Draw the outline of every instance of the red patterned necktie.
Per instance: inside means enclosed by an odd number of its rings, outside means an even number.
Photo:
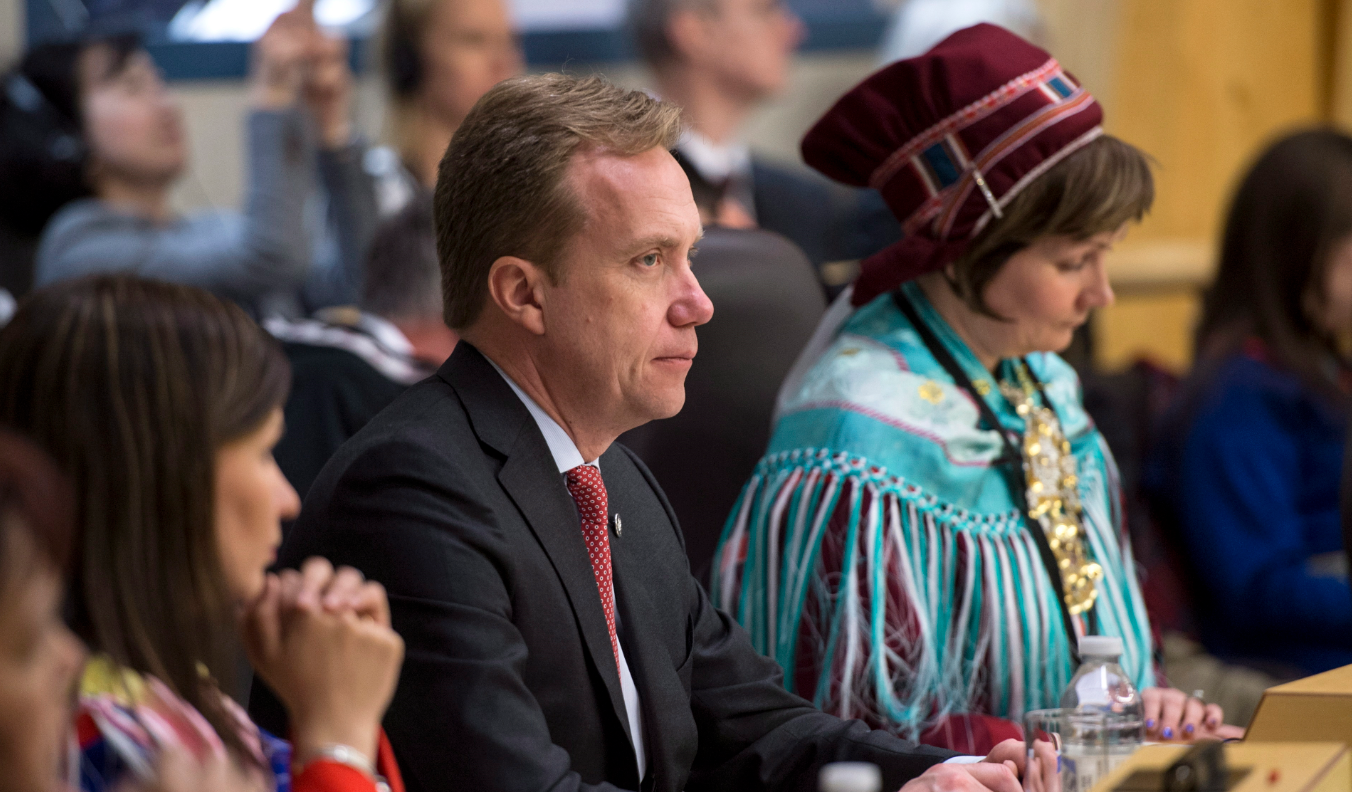
[[[581,465],[566,472],[566,485],[575,502],[580,518],[582,532],[603,607],[618,672],[619,668],[619,651],[615,620],[612,567],[607,528],[608,518],[608,501],[605,486],[598,468],[588,465]]]

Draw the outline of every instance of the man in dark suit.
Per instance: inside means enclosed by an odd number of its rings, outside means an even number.
[[[697,349],[695,331],[713,312],[690,267],[689,253],[702,232],[687,180],[667,151],[679,128],[675,108],[599,80],[547,75],[504,82],[477,103],[441,162],[435,206],[447,322],[464,340],[438,374],[408,390],[345,445],[319,475],[281,555],[287,565],[316,553],[363,570],[389,591],[394,624],[408,646],[400,684],[384,723],[410,790],[813,790],[821,763],[852,758],[878,763],[889,788],[1019,791],[1012,765],[1022,756],[1021,744],[1006,744],[980,765],[939,764],[950,756],[821,712],[783,689],[779,667],[753,650],[743,630],[713,606],[690,574],[673,511],[647,469],[614,439],[625,430],[681,409],[685,376]],[[276,726],[256,690],[254,711],[261,724]]]
[[[682,107],[686,128],[674,152],[691,181],[697,204],[709,221],[733,227],[760,227],[788,237],[809,257],[829,295],[833,295],[854,278],[854,262],[898,241],[902,230],[875,190],[854,190],[829,181],[801,167],[775,163],[753,153],[742,134],[745,121],[762,104],[785,89],[794,52],[805,36],[803,26],[781,0],[629,0],[629,21],[637,50],[654,74],[658,95]]]

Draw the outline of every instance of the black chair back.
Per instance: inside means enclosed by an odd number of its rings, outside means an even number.
[[[707,571],[728,514],[768,443],[777,390],[825,311],[825,299],[812,267],[802,252],[788,240],[771,232],[710,228],[701,242],[693,270],[716,308],[712,320],[698,330],[699,350],[686,382],[686,404],[676,417],[650,423],[619,438],[649,466],[672,503],[683,530],[692,571],[707,583]]]

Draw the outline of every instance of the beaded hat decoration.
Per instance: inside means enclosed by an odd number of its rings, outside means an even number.
[[[923,55],[892,64],[875,73],[842,97],[808,132],[800,145],[805,162],[823,174],[848,185],[876,188],[902,225],[904,239],[863,260],[852,301],[859,306],[911,279],[941,269],[961,256],[971,241],[1029,183],[1070,154],[1102,134],[1102,109],[1092,96],[1046,52],[997,25],[981,24],[955,32]]]

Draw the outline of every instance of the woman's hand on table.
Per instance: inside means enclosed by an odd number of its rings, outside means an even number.
[[[1217,705],[1204,703],[1201,699],[1189,696],[1180,690],[1169,688],[1148,688],[1141,691],[1144,712],[1147,740],[1161,742],[1191,742],[1201,739],[1236,739],[1244,737],[1244,729],[1223,723],[1223,710]]]

